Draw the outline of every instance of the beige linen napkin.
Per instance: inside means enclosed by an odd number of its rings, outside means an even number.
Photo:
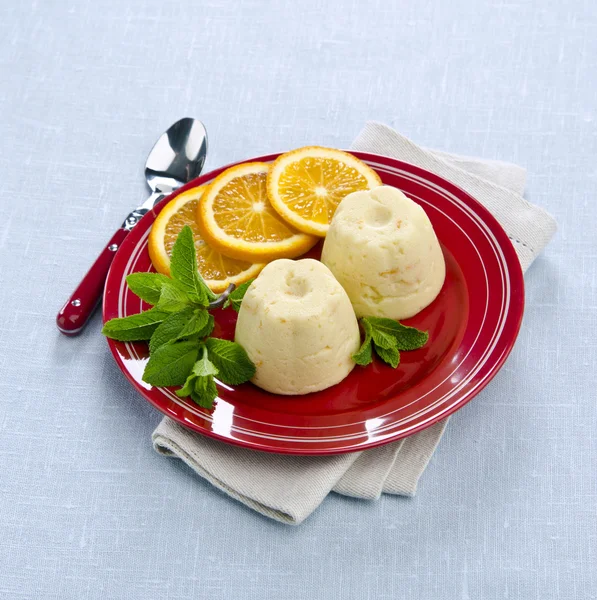
[[[383,493],[413,496],[416,492],[418,480],[425,469],[444,431],[448,419],[402,440],[363,452],[332,456],[313,457],[278,455],[235,447],[191,432],[165,416],[152,435],[155,450],[164,455],[180,458],[201,476],[229,495],[265,516],[289,524],[299,524],[317,508],[330,491],[365,499],[376,499]],[[526,177],[525,169],[512,164],[458,156],[419,147],[389,127],[376,123],[368,123],[352,145],[352,149],[390,156],[417,165],[441,176],[461,187],[486,206],[500,222],[513,242],[522,266],[525,271],[555,233],[556,226],[552,216],[522,198]]]

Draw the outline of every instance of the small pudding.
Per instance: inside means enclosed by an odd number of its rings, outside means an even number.
[[[358,323],[347,294],[326,266],[313,259],[294,260],[280,259],[268,264],[246,292],[239,312],[234,341],[242,345],[256,366],[256,373],[251,382],[267,391],[279,394],[292,395],[304,394],[325,389],[342,381],[352,370],[355,365],[351,357],[359,348],[360,338]]]
[[[399,190],[390,186],[381,186],[370,190],[351,193],[342,200],[332,220],[323,248],[321,260],[331,271],[346,291],[358,317],[367,316],[385,317],[397,320],[406,319],[413,316],[429,305],[439,294],[445,280],[445,264],[443,254],[430,221],[423,208],[408,198]]]

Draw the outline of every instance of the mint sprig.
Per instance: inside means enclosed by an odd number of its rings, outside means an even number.
[[[375,317],[363,317],[360,322],[365,334],[365,338],[360,348],[352,357],[355,363],[365,367],[373,361],[373,349],[381,360],[395,368],[400,364],[400,351],[406,351],[418,349],[425,345],[428,340],[428,333],[402,324],[391,319]]]
[[[170,269],[172,278],[156,273],[134,273],[126,277],[130,290],[154,308],[135,315],[110,320],[103,326],[102,333],[108,337],[121,341],[149,341],[150,356],[143,374],[143,380],[153,386],[183,386],[175,393],[181,397],[188,397],[204,408],[211,409],[217,396],[216,376],[226,384],[235,385],[248,381],[255,373],[255,367],[242,347],[234,342],[209,337],[214,329],[214,317],[209,312],[211,303],[216,303],[218,297],[211,291],[199,273],[192,230],[186,225],[179,234],[172,250]],[[237,311],[250,281],[231,293],[227,302]]]

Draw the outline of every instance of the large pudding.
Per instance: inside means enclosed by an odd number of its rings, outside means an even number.
[[[347,294],[326,266],[313,259],[294,260],[280,259],[268,264],[246,292],[239,312],[234,341],[242,345],[257,368],[252,383],[270,392],[289,395],[304,394],[325,389],[342,381],[355,366],[351,356],[359,349],[360,339],[358,323]]]
[[[398,320],[412,317],[431,303],[439,294],[445,278],[445,266],[443,254],[430,221],[423,208],[408,198],[399,190],[390,186],[381,186],[371,190],[354,192],[345,197],[340,204],[332,220],[323,248],[321,260],[330,270],[346,291],[358,317],[369,316],[385,317]]]

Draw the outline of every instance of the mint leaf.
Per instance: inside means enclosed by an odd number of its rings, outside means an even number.
[[[426,344],[428,340],[428,333],[419,330],[413,327],[409,327],[391,319],[374,317],[367,317],[362,319],[363,325],[365,320],[380,339],[384,339],[388,336],[392,336],[396,341],[398,350],[414,350],[420,348]]]
[[[208,334],[202,332],[209,330],[209,334],[213,328],[212,324],[210,330],[210,319],[213,320],[213,316],[209,314],[207,310],[201,309],[195,309],[191,317],[183,328],[178,337],[178,339],[198,335],[199,337],[203,337]]]
[[[207,310],[203,309],[195,309],[188,307],[177,313],[170,313],[168,317],[158,326],[151,337],[149,346],[150,353],[166,343],[192,337],[202,338],[210,334],[213,330],[215,322],[213,315],[209,314]]]
[[[153,334],[150,341],[150,353],[154,351],[163,344],[199,334],[207,325],[210,315],[204,309],[195,309],[188,307],[179,312],[170,314],[158,327]]]
[[[218,395],[217,388],[212,375],[208,376],[200,377],[192,373],[187,379],[184,386],[175,392],[178,397],[186,397],[190,396],[195,403],[204,408],[209,409],[213,409],[213,402]]]
[[[120,341],[128,341],[149,340],[157,328],[168,316],[167,312],[154,308],[141,313],[120,318],[115,318],[105,323],[101,332],[107,337]]]
[[[217,375],[218,371],[217,367],[209,360],[208,355],[207,347],[204,345],[202,349],[202,357],[195,364],[193,368],[193,373],[200,377],[204,377],[212,375]]]
[[[128,286],[133,293],[146,302],[152,305],[156,305],[158,303],[164,282],[171,282],[170,278],[164,275],[157,273],[141,272],[139,273],[133,273],[127,276],[126,279]]]
[[[247,381],[253,377],[255,373],[255,366],[249,358],[245,350],[237,343],[216,338],[208,338],[205,342],[208,350],[209,358],[219,371],[218,378],[225,383],[232,385],[243,383]]]
[[[154,386],[168,386],[183,385],[191,372],[194,364],[197,359],[199,347],[197,341],[185,341],[169,344],[165,344],[159,347],[151,354],[143,374],[143,381]]]
[[[226,302],[224,305],[224,309],[230,306],[237,312],[239,312],[242,301],[246,292],[255,279],[251,279],[237,287],[234,291],[230,293]]]
[[[377,354],[385,363],[389,364],[392,368],[396,368],[400,361],[400,354],[397,348],[395,347],[388,349],[383,348],[376,345],[375,350]]]
[[[210,335],[214,328],[215,324],[215,320],[213,316],[206,311],[204,311],[207,315],[207,320],[204,326],[198,331],[197,330],[197,335],[202,338]]]
[[[170,268],[172,277],[178,281],[192,302],[206,308],[210,301],[217,297],[211,291],[199,273],[193,234],[191,228],[186,224],[179,234],[172,249]]]
[[[191,373],[187,378],[185,382],[183,387],[175,391],[176,395],[179,397],[188,397],[193,393],[195,380],[197,376],[195,374]]]
[[[213,402],[218,396],[217,388],[213,379],[213,376],[209,375],[204,377],[196,377],[194,384],[195,389],[191,393],[191,398],[195,403],[204,408],[209,409],[213,408]]]
[[[382,348],[389,349],[396,345],[396,341],[392,335],[383,329],[378,329],[373,326],[368,318],[363,318],[361,322],[365,331],[371,336],[375,345]]]
[[[352,360],[357,364],[361,366],[366,366],[372,362],[372,343],[370,334],[366,332],[366,337],[358,351],[352,355]]]
[[[193,309],[190,306],[182,311],[175,313],[171,313],[158,327],[152,335],[149,345],[150,353],[152,353],[161,346],[171,341],[176,340],[187,323],[193,314]]]
[[[156,306],[160,309],[171,313],[180,311],[189,306],[189,296],[179,287],[173,282],[170,281],[163,284],[159,300]]]
[[[405,326],[399,323],[400,331],[395,336],[397,342],[397,346],[399,350],[409,351],[418,349],[424,346],[428,342],[429,336],[428,332],[419,330],[413,327]]]
[[[183,387],[175,392],[180,397],[186,397],[190,396],[194,402],[205,408],[211,409],[213,405],[213,401],[217,396],[217,388],[212,376],[217,374],[218,370],[208,358],[207,353],[207,349],[203,345],[203,356],[195,364],[192,372],[187,378]]]

